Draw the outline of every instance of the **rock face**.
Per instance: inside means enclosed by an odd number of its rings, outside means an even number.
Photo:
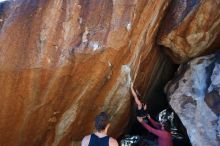
[[[193,146],[204,146],[202,145],[211,146],[216,146],[220,145],[220,91],[220,54],[215,54],[208,56],[200,57],[193,60],[186,64],[180,66],[176,78],[168,83],[166,87],[166,91],[170,100],[170,103],[172,107],[178,115],[186,128],[190,139]]]
[[[220,0],[183,0],[181,1],[177,0],[173,0],[165,18],[159,34],[158,39],[159,44],[163,45],[167,47],[166,51],[173,59],[177,63],[184,62],[194,57],[199,55],[205,51],[209,51],[210,49],[214,50],[219,49],[220,43],[219,45],[220,35]]]
[[[162,18],[170,0],[138,1],[128,0],[17,0],[12,1],[4,6],[4,10],[0,14],[1,21],[0,40],[0,105],[1,109],[0,114],[0,145],[9,146],[30,146],[51,145],[55,146],[74,145],[85,135],[93,131],[93,122],[95,115],[101,111],[105,110],[111,115],[112,123],[110,134],[117,137],[123,132],[129,117],[131,100],[129,87],[131,79],[135,79],[136,86],[142,86],[142,92],[151,86],[154,81],[159,82],[156,77],[167,76],[162,72],[172,66],[168,60],[159,50],[155,43],[156,34]]]

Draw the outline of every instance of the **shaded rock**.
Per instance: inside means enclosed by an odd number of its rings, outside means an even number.
[[[166,52],[171,56],[176,63],[184,62],[192,58],[200,55],[205,52],[210,52],[209,50],[219,49],[220,43],[219,45],[220,23],[220,4],[219,0],[185,0],[181,1],[177,0],[173,0],[162,25],[160,31],[158,38],[158,43],[169,48],[165,48]]]
[[[171,80],[166,86],[165,90],[168,95],[170,104],[180,118],[183,124],[186,128],[191,142],[193,146],[199,146],[203,145],[210,146],[215,146],[220,145],[220,119],[219,114],[220,110],[219,108],[220,104],[219,100],[220,90],[220,72],[219,67],[220,63],[219,61],[220,57],[219,54],[212,54],[214,55],[205,56],[194,59],[186,64],[189,66],[177,74],[177,79]]]
[[[130,92],[130,81],[134,78],[136,86],[143,85],[142,92],[147,92],[154,80],[158,76],[163,76],[163,70],[160,70],[160,64],[163,63],[163,68],[172,66],[170,62],[160,52],[154,41],[156,36],[157,30],[169,2],[168,0],[143,1],[123,0],[106,0],[102,1],[96,0],[21,0],[12,2],[7,10],[7,14],[1,27],[0,40],[0,105],[1,109],[0,114],[0,145],[8,146],[45,145],[61,146],[78,144],[84,135],[91,133],[94,127],[94,116],[101,111],[105,110],[111,115],[112,125],[110,131],[110,135],[117,137],[122,133],[127,124],[130,112],[131,101]],[[148,65],[143,70],[139,69],[142,64]]]
[[[216,113],[216,114],[220,114],[220,97],[218,92],[214,90],[215,91],[211,91],[211,92],[206,94],[205,99],[205,101],[212,111]]]
[[[158,120],[160,123],[169,121],[171,124],[171,132],[174,146],[191,146],[190,141],[189,139],[185,128],[178,117],[174,112],[172,109],[168,108],[169,109],[166,109],[160,112],[158,116]]]
[[[0,28],[1,28],[3,24],[5,19],[6,19],[8,12],[7,10],[11,9],[9,7],[11,2],[9,1],[0,1]]]

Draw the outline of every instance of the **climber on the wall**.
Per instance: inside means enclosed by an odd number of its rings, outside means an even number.
[[[146,112],[147,108],[147,104],[143,102],[140,101],[139,98],[134,90],[133,85],[133,81],[131,84],[131,88],[132,94],[134,98],[135,102],[137,105],[137,111],[136,112],[138,117],[142,117],[145,118],[147,114],[147,110]]]
[[[163,123],[161,123],[161,124],[155,121],[148,115],[147,116],[148,120],[150,121],[155,128],[153,128],[146,123],[144,121],[142,117],[137,117],[137,120],[150,132],[156,135],[157,137],[158,135],[157,143],[158,141],[158,146],[173,146],[172,136],[170,132],[170,125],[169,121],[167,121]]]
[[[107,133],[108,130],[110,126],[109,116],[104,112],[101,112],[100,114],[96,116],[95,123],[96,132],[91,134],[92,135],[85,136],[82,141],[81,146],[118,146],[118,145],[117,141],[113,138],[108,136]]]
[[[158,136],[158,146],[173,146],[172,137],[171,133],[170,132],[170,126],[169,121],[161,124],[153,120],[147,112],[147,104],[143,102],[140,101],[133,87],[133,81],[131,84],[131,89],[133,97],[134,95],[135,102],[137,105],[137,118],[140,123],[150,132]],[[146,117],[152,124],[156,129],[155,129],[151,127],[147,124],[146,124],[144,120]]]

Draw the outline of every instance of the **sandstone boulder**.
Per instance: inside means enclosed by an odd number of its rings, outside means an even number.
[[[15,1],[10,1],[10,6],[1,13],[2,18],[0,34],[0,105],[1,109],[0,114],[0,145],[9,146],[58,145],[62,146],[67,145],[76,145],[77,141],[81,140],[83,136],[93,131],[93,122],[95,115],[101,111],[105,110],[111,115],[112,123],[110,134],[116,137],[120,135],[123,131],[129,118],[131,101],[130,90],[130,81],[134,78],[136,86],[142,86],[142,92],[148,92],[144,89],[154,88],[153,83],[157,77],[163,76],[165,78],[169,72],[163,73],[165,69],[173,67],[164,55],[160,53],[159,49],[155,44],[155,37],[162,18],[170,0],[140,1],[126,0],[17,0]]]
[[[167,13],[166,17],[163,22],[161,26],[160,33],[158,37],[158,43],[166,47],[165,49],[167,53],[171,56],[176,63],[184,62],[194,57],[201,55],[201,53],[208,52],[219,49],[220,43],[219,44],[220,36],[220,0],[183,0],[181,1],[177,0],[173,0]]]

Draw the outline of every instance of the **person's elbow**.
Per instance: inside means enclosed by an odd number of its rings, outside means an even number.
[[[109,146],[119,146],[118,142],[116,140],[112,138],[110,138],[109,143],[110,143]]]

